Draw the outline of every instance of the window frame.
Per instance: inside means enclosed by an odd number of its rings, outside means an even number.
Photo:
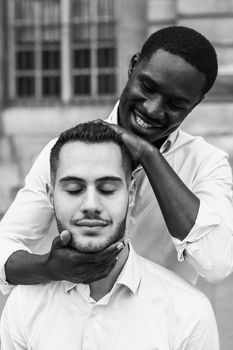
[[[114,27],[115,33],[114,41],[111,45],[115,51],[115,67],[107,68],[97,67],[97,57],[98,53],[97,49],[101,43],[97,39],[97,35],[92,28],[98,25],[100,19],[97,14],[92,12],[90,28],[91,28],[91,40],[92,60],[92,65],[90,69],[91,83],[91,93],[87,95],[75,95],[72,81],[74,74],[74,70],[72,66],[72,48],[71,37],[72,23],[70,14],[71,4],[71,0],[60,0],[60,31],[61,35],[60,40],[60,60],[61,64],[60,69],[60,95],[55,97],[50,96],[48,97],[42,96],[42,75],[46,72],[41,68],[38,70],[35,69],[34,77],[36,86],[35,87],[36,91],[34,96],[30,97],[21,97],[17,95],[16,86],[16,80],[17,72],[15,54],[16,50],[15,31],[16,25],[15,20],[14,9],[16,0],[8,0],[8,21],[7,26],[8,48],[8,78],[9,83],[8,100],[8,104],[15,105],[48,105],[52,103],[56,105],[65,104],[76,104],[101,103],[109,103],[116,100],[119,82],[118,79],[118,50],[117,29],[117,1],[114,1],[114,18],[111,18],[111,22]],[[97,76],[103,71],[109,72],[115,76],[115,85],[114,92],[103,94],[98,93],[97,88]],[[41,41],[37,39],[36,53],[42,54],[42,50],[39,46]],[[88,0],[93,4],[98,2],[98,0]],[[94,5],[90,8],[93,12]],[[36,23],[37,27],[42,24]],[[25,73],[22,69],[22,76]],[[48,68],[47,73],[51,72]],[[107,22],[110,21],[107,17]],[[39,66],[37,62],[37,67]]]

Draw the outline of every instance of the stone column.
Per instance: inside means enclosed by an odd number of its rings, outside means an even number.
[[[5,7],[4,5],[5,1],[0,1],[0,134],[2,134],[2,123],[1,112],[3,107],[4,95],[5,86],[4,85],[4,78],[3,74],[4,70],[4,45],[5,37],[4,18],[5,16],[4,11]]]

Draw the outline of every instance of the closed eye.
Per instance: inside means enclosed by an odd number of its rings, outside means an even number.
[[[186,109],[186,106],[180,105],[170,101],[168,104],[171,109],[179,110],[183,110]]]
[[[77,189],[75,190],[66,190],[66,192],[72,195],[76,195],[82,193],[83,189]]]
[[[103,182],[99,184],[98,189],[99,193],[103,194],[104,195],[111,195],[115,193],[119,187],[119,183],[114,181],[115,182],[109,181],[105,181],[107,182]]]
[[[72,194],[78,194],[84,191],[86,187],[84,184],[70,183],[66,183],[63,188],[67,193]]]
[[[141,83],[142,86],[145,91],[149,93],[153,93],[155,91],[154,87],[153,87],[148,83],[146,81],[142,80]]]

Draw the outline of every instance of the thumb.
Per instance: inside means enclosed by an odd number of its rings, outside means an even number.
[[[63,246],[67,246],[71,240],[71,233],[67,230],[63,230],[65,231],[62,231],[60,235],[60,239],[62,242]]]

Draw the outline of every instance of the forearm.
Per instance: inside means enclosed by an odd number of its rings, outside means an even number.
[[[168,229],[171,235],[176,238],[182,240],[187,236],[194,225],[198,213],[200,202],[198,198],[192,193],[177,175],[159,151],[154,147],[148,144],[145,148],[141,158],[142,165],[147,175],[155,195],[157,199],[162,213]]]
[[[46,265],[48,254],[40,255],[32,254],[22,250],[21,250],[12,254],[8,259],[5,265],[5,270],[7,282],[13,285],[21,284],[22,285],[37,284],[49,281],[47,274]]]

